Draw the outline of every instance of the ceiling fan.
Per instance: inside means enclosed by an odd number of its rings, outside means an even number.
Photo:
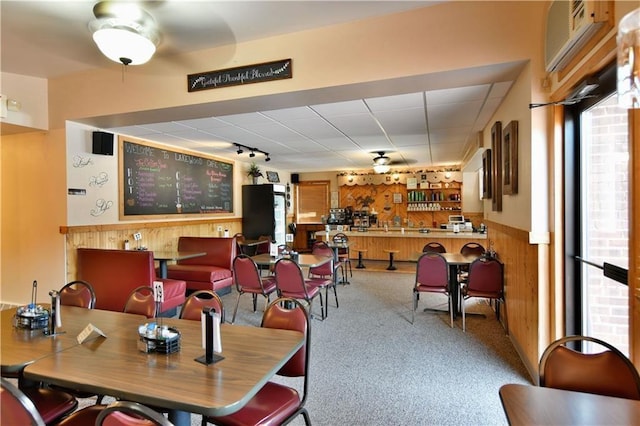
[[[373,168],[375,172],[381,174],[390,171],[391,161],[390,157],[386,156],[384,151],[377,151],[378,156],[373,159]]]
[[[93,12],[96,19],[89,23],[89,27],[93,34],[93,39],[102,53],[111,60],[126,65],[140,65],[149,61],[154,54],[160,41],[160,35],[153,17],[136,2],[122,2],[106,0],[95,4]]]

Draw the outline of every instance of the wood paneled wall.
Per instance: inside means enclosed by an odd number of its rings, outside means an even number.
[[[506,310],[510,337],[532,378],[537,378],[538,374],[539,346],[539,329],[548,321],[540,321],[540,317],[549,307],[541,306],[538,271],[538,246],[530,244],[528,232],[492,222],[488,222],[488,239],[492,244],[500,259],[504,263]]]
[[[242,224],[240,218],[231,218],[216,220],[200,220],[169,222],[124,223],[109,225],[62,227],[60,231],[66,235],[66,254],[67,282],[74,280],[76,275],[77,248],[94,248],[123,249],[124,240],[129,240],[132,250],[137,245],[133,238],[133,234],[139,231],[142,235],[141,244],[149,250],[176,250],[179,236],[218,236],[218,227],[229,230],[230,237],[241,231]]]

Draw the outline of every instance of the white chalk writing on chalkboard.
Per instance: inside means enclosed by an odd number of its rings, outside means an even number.
[[[163,147],[122,140],[122,188],[123,215],[153,215],[219,213],[233,213],[233,163],[186,152],[173,151]]]

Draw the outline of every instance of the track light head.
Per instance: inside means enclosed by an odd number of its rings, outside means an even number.
[[[255,152],[253,151],[251,151],[249,155],[250,159],[251,158],[255,157]]]
[[[243,153],[244,152],[242,148],[240,147],[238,147],[237,154],[239,155]]]
[[[265,161],[268,162],[271,160],[268,153],[266,155]]]

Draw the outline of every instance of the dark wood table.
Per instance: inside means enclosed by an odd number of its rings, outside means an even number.
[[[153,251],[154,260],[158,261],[159,265],[161,278],[167,278],[167,265],[169,261],[176,261],[188,259],[198,257],[204,256],[208,253],[203,252],[175,251]]]
[[[459,313],[459,292],[458,271],[458,267],[464,265],[469,265],[479,257],[478,255],[464,255],[460,253],[440,253],[445,259],[449,267],[449,291],[451,292],[453,300],[452,306],[453,312],[453,317],[456,318]]]
[[[167,408],[171,422],[177,425],[190,425],[190,412],[213,416],[221,416],[234,412],[243,407],[304,343],[304,334],[294,331],[224,324],[221,327],[222,352],[223,360],[210,365],[205,365],[193,360],[205,354],[201,341],[201,325],[199,321],[194,321],[164,318],[163,323],[177,328],[181,333],[181,351],[171,354],[144,353],[138,350],[137,326],[149,320],[131,320],[122,325],[126,333],[114,337],[102,338],[55,353],[27,366],[24,375],[30,380],[39,380],[94,393],[108,395],[149,405]]]
[[[127,325],[132,321],[139,322],[147,320],[145,316],[67,306],[61,306],[61,313],[62,327],[56,330],[56,334],[52,336],[44,335],[44,329],[31,330],[13,327],[13,317],[17,309],[15,308],[0,311],[0,322],[2,341],[0,348],[0,361],[3,374],[14,374],[19,372],[28,364],[42,358],[78,345],[77,336],[90,323],[97,327],[109,336],[116,335]],[[94,340],[98,336],[92,336],[89,340]],[[50,305],[42,305],[48,308]]]
[[[319,256],[311,254],[299,254],[296,262],[299,266],[304,267],[315,267],[320,266],[332,260],[332,258],[328,256]],[[274,265],[281,257],[274,257],[267,253],[253,256],[252,257],[256,264],[260,266],[267,266]]]
[[[266,244],[266,245],[270,244],[270,240],[266,239],[262,239],[254,240],[244,239],[246,240],[238,241],[238,245],[240,246],[242,254],[255,255],[259,245]]]
[[[501,387],[499,393],[506,416],[510,425],[638,425],[640,421],[640,401],[541,387],[517,384],[508,384]]]

